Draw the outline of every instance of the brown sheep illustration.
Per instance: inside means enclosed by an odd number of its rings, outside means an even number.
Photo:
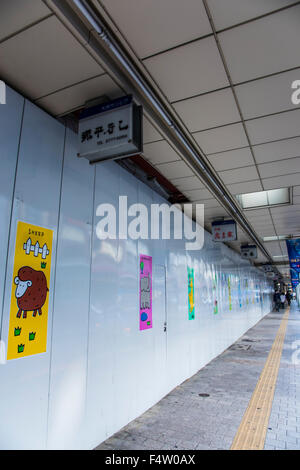
[[[17,318],[21,317],[23,311],[23,318],[27,318],[27,312],[32,310],[34,318],[38,313],[42,316],[42,308],[46,300],[48,290],[46,277],[43,271],[37,271],[32,268],[27,266],[23,267],[19,269],[18,274],[14,281],[17,286],[15,292],[15,296],[17,300],[18,309]]]

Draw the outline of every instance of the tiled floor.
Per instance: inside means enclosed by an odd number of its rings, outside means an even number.
[[[99,446],[97,450],[125,450],[145,449],[149,450],[204,449],[229,449],[244,414],[272,345],[281,321],[282,312],[269,314],[236,343],[192,377],[175,389],[149,410]],[[300,349],[300,311],[293,305],[290,315],[284,346],[265,446],[265,449],[300,449],[300,396],[298,392],[300,387],[300,352],[298,360],[297,354]],[[206,393],[210,396],[200,396]],[[299,346],[295,341],[299,340]]]
[[[285,340],[276,386],[269,423],[269,427],[266,438],[265,449],[290,449],[300,449],[300,311],[293,307],[290,313]]]

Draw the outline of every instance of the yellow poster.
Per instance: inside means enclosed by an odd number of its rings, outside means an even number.
[[[7,360],[15,359],[41,353],[46,352],[47,343],[48,310],[53,231],[45,228],[36,226],[19,221],[17,227],[12,284],[8,341],[7,352]]]

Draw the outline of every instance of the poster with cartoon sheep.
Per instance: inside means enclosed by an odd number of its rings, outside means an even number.
[[[47,348],[48,311],[50,278],[53,231],[49,229],[32,225],[19,221],[17,227],[12,285],[7,353],[7,360],[15,359],[41,353],[46,352]]]

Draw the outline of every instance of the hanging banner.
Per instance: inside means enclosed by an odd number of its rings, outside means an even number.
[[[188,273],[188,314],[189,320],[191,320],[195,319],[195,313],[194,294],[194,269],[192,268],[187,267]]]
[[[140,255],[140,262],[139,266],[140,276],[139,309],[139,314],[140,330],[144,330],[152,328],[152,257],[144,255]]]
[[[300,239],[298,238],[299,239],[286,240],[287,247],[289,258],[290,268],[291,280],[293,289],[295,289],[300,282]]]
[[[15,249],[10,310],[9,332],[8,337],[7,360],[20,358],[46,352],[47,344],[48,308],[52,249],[53,231],[45,228],[36,226],[18,221]]]

